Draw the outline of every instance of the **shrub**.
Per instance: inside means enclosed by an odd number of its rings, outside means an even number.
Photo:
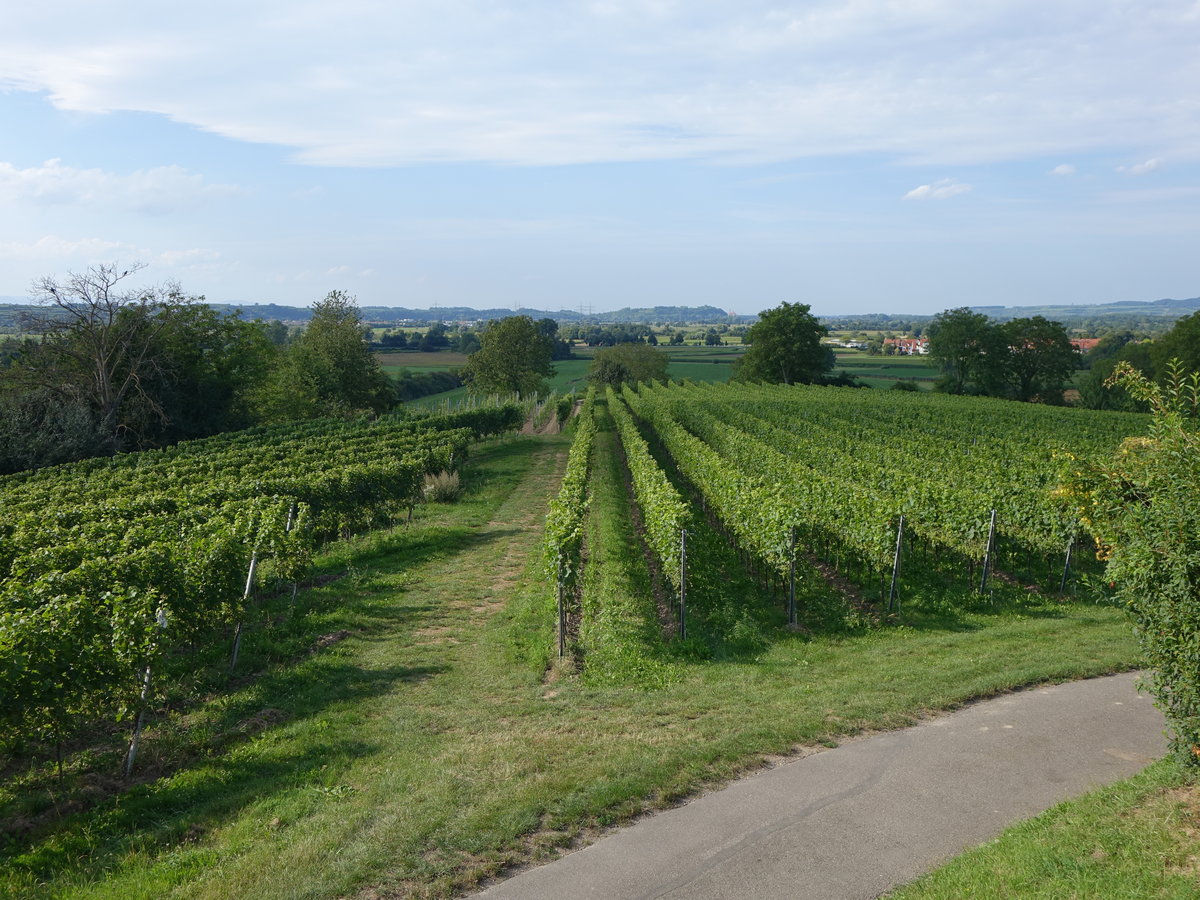
[[[1172,749],[1190,766],[1200,766],[1200,436],[1195,432],[1193,418],[1200,407],[1200,375],[1184,378],[1176,365],[1165,388],[1154,384],[1124,362],[1114,372],[1113,379],[1132,396],[1149,404],[1153,415],[1149,436],[1126,439],[1109,465],[1077,464],[1065,492],[1079,507],[1083,524],[1096,539],[1100,558],[1107,560],[1105,577],[1129,609],[1141,647],[1153,671],[1150,687],[1171,728]]]

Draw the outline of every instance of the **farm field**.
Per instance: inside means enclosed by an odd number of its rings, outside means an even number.
[[[660,348],[669,354],[668,375],[673,378],[707,382],[727,382],[731,376],[731,364],[741,352],[730,348],[712,348],[692,347]],[[548,380],[551,391],[562,394],[573,392],[582,393],[586,388],[586,377],[594,352],[593,348],[581,347],[575,350],[580,359],[554,361],[555,375]],[[432,410],[465,402],[469,395],[465,386],[452,390],[419,398],[405,405],[413,409]],[[453,366],[433,366],[423,369],[411,365],[406,367],[413,371],[447,370]],[[453,354],[408,354],[414,357],[428,357],[432,359]],[[397,372],[400,367],[391,368],[385,364],[385,371]]]
[[[921,389],[930,389],[938,374],[937,368],[925,357],[891,356],[871,356],[861,350],[837,350],[834,374],[844,371],[859,378],[862,383],[875,388],[888,387],[898,380],[915,380]]]
[[[1007,418],[1003,402],[839,389],[764,389],[761,396],[702,385],[596,398],[594,442],[586,456],[583,579],[568,619],[568,654],[557,658],[555,594],[543,547],[546,510],[557,492],[577,425],[560,435],[494,438],[472,445],[460,473],[466,490],[459,502],[419,505],[412,524],[380,527],[317,551],[312,579],[286,615],[290,597],[265,598],[236,679],[211,674],[205,703],[168,705],[151,715],[143,741],[144,772],[125,793],[111,793],[119,758],[68,747],[64,777],[57,781],[52,753],[21,763],[10,743],[0,786],[0,893],[18,897],[451,896],[508,866],[546,858],[644,810],[663,806],[798,748],[833,744],[849,734],[903,725],[928,712],[1038,681],[1076,678],[1137,666],[1138,656],[1123,612],[1110,605],[1022,580],[1040,571],[1043,546],[1060,552],[1068,524],[1048,513],[1026,528],[1006,512],[999,559],[1008,575],[977,594],[959,564],[980,549],[984,536],[955,529],[986,506],[939,518],[937,505],[862,506],[855,492],[882,494],[867,476],[896,458],[867,454],[861,468],[849,471],[849,454],[831,454],[847,492],[827,497],[828,521],[807,521],[796,627],[789,627],[781,563],[787,542],[722,520],[736,494],[705,493],[667,427],[681,408],[723,410],[737,397],[826,429],[847,429],[846,445],[903,433],[897,421],[919,420],[934,453],[953,447],[976,455],[1041,435],[1027,453],[1033,473],[1015,487],[1047,488],[1049,447],[1102,448],[1143,421],[1053,409]],[[954,550],[943,570],[917,550],[900,586],[898,610],[888,617],[878,591],[875,553],[895,541],[890,514],[904,510],[923,541]],[[690,528],[688,635],[679,635],[670,567],[662,564],[678,521]],[[764,493],[772,464],[729,474],[729,481],[769,515],[791,508]],[[993,498],[1002,509],[1042,510],[1041,496],[1017,500],[1006,476]],[[819,545],[817,528],[843,528],[847,555]],[[699,417],[686,424],[690,434],[717,427]],[[756,431],[765,464],[771,429]],[[830,485],[812,459],[801,467]],[[814,445],[843,446],[814,431]],[[916,459],[926,486],[936,473]]]
[[[412,351],[414,352],[382,352],[375,355],[384,371],[393,374],[404,368],[414,372],[437,371],[447,371],[462,367],[466,361],[466,355],[451,351],[427,352]]]

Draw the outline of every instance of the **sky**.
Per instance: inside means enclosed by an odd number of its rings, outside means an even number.
[[[391,0],[212,0],[203,4],[46,0],[6,6],[0,41],[0,295],[23,296],[39,276],[61,277],[99,263],[144,263],[142,283],[174,283],[213,302],[310,304],[336,288],[355,295],[361,305],[610,310],[630,306],[711,304],[740,314],[798,301],[822,315],[880,312],[928,314],[963,305],[1089,303],[1200,296],[1200,2],[1168,0],[851,0],[784,3],[706,0]]]

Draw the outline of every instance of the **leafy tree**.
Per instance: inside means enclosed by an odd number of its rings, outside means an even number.
[[[365,337],[365,331],[355,299],[344,292],[335,290],[313,306],[313,314],[306,328],[287,350],[265,386],[261,405],[267,417],[274,421],[352,415],[364,412],[380,413],[392,407],[397,399],[394,386],[371,353]]]
[[[7,384],[0,399],[0,473],[10,473],[112,453],[111,437],[100,429],[93,410],[79,399],[65,398],[46,388],[17,389]]]
[[[820,343],[827,330],[810,312],[810,305],[785,302],[778,307],[762,312],[758,321],[747,330],[743,341],[750,347],[735,365],[734,377],[738,380],[789,384],[815,382],[832,369],[835,361],[833,351]]]
[[[472,331],[462,331],[458,336],[455,348],[459,353],[469,355],[477,351],[481,345],[478,335]]]
[[[625,343],[597,350],[589,369],[588,380],[601,389],[605,386],[619,387],[625,383],[636,384],[640,382],[666,381],[669,358],[666,353],[647,344],[637,343]]]
[[[446,326],[441,323],[435,323],[427,329],[426,333],[421,337],[418,349],[424,352],[435,352],[445,349],[450,346],[450,341],[446,335]]]
[[[1002,353],[993,351],[984,355],[981,364],[985,370],[992,370],[992,379],[1006,383],[1010,398],[1027,402],[1037,399],[1047,403],[1062,403],[1064,385],[1080,365],[1080,354],[1071,342],[1066,330],[1060,323],[1049,321],[1040,315],[1029,318],[1015,318],[996,327],[1004,349]],[[1001,364],[999,371],[995,371],[997,362]]]
[[[1178,360],[1183,372],[1200,372],[1200,311],[1176,322],[1170,330],[1151,345],[1150,353],[1155,372],[1161,382],[1165,379],[1171,360]]]
[[[545,317],[540,319],[535,323],[539,333],[551,343],[552,349],[552,360],[558,360],[569,359],[573,356],[571,348],[567,341],[561,338],[558,322],[551,318]]]
[[[473,394],[514,393],[527,396],[543,392],[547,389],[546,379],[555,372],[552,365],[553,343],[537,326],[529,316],[515,316],[491,321],[480,335],[481,348],[469,357],[461,375]]]
[[[1154,370],[1150,343],[1136,341],[1132,333],[1124,332],[1104,338],[1084,359],[1090,364],[1090,369],[1081,375],[1077,381],[1081,405],[1091,409],[1148,412],[1147,405],[1127,392],[1120,382],[1110,379],[1118,364],[1126,363],[1144,375],[1152,378]]]
[[[279,320],[272,320],[264,325],[264,331],[269,341],[274,345],[278,347],[282,347],[287,345],[291,338],[291,333],[289,327]]]
[[[1116,587],[1131,616],[1145,657],[1154,671],[1149,685],[1172,730],[1172,747],[1183,762],[1193,768],[1200,766],[1200,438],[1187,420],[1200,412],[1200,374],[1184,375],[1181,362],[1169,366],[1165,386],[1158,385],[1126,363],[1119,364],[1113,376],[1128,392],[1151,407],[1153,415],[1149,436],[1127,439],[1110,462],[1095,465],[1076,460],[1064,494],[1078,506],[1082,521],[1097,541],[1101,557],[1107,560],[1105,579]]]
[[[938,386],[950,393],[960,394],[965,392],[970,381],[986,381],[990,356],[993,367],[997,356],[1002,354],[1003,344],[987,316],[964,307],[945,311],[937,315],[928,326],[930,358],[942,369],[943,377]]]
[[[163,361],[145,386],[155,396],[158,410],[164,415],[157,429],[151,419],[138,431],[146,444],[161,444],[247,427],[257,421],[252,398],[276,364],[280,353],[263,323],[243,321],[239,315],[223,316],[204,304],[190,303],[169,306],[158,313],[163,325],[158,338]]]

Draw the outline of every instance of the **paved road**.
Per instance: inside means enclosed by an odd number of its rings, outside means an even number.
[[[1126,674],[1061,685],[1040,687],[983,702],[904,730],[869,737],[758,773],[680,807],[647,817],[555,862],[517,874],[475,896],[489,899],[547,900],[661,898],[704,900],[711,898],[849,900],[873,898],[1064,799],[1133,774],[1166,751],[1162,718],[1149,699],[1134,692],[1135,675]]]

